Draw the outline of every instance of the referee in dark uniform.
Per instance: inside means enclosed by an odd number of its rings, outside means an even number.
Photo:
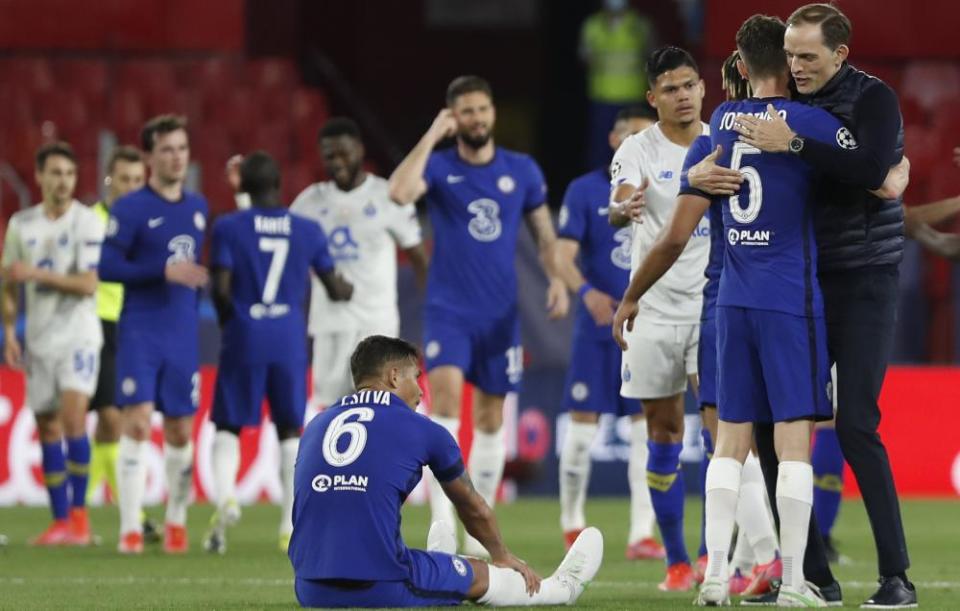
[[[917,606],[916,590],[906,577],[909,561],[898,501],[887,452],[877,432],[880,419],[878,400],[894,338],[900,265],[904,240],[903,211],[896,188],[892,192],[883,184],[892,167],[902,162],[903,131],[897,96],[885,83],[846,64],[851,23],[835,6],[814,3],[797,9],[788,20],[785,47],[800,101],[828,110],[842,121],[850,132],[836,144],[815,142],[798,137],[779,116],[768,122],[745,117],[739,128],[742,140],[764,151],[798,155],[827,178],[818,191],[817,236],[819,251],[819,278],[824,299],[830,357],[837,364],[837,431],[843,453],[857,479],[871,524],[878,553],[880,588],[862,605],[866,608],[904,608]],[[822,543],[808,547],[809,563],[826,565]]]

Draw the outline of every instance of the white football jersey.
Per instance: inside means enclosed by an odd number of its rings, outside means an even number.
[[[16,212],[10,219],[4,241],[2,266],[6,267],[17,261],[65,275],[74,274],[96,269],[104,236],[103,222],[94,211],[77,201],[73,201],[62,216],[54,220],[46,215],[41,204]],[[99,348],[102,343],[102,329],[96,310],[95,296],[66,293],[32,282],[25,282],[26,349],[30,354],[41,358],[57,356],[77,346]]]
[[[414,204],[398,206],[389,197],[387,180],[369,173],[361,185],[349,192],[341,191],[333,181],[315,183],[303,191],[291,205],[291,212],[317,221],[325,232],[336,268],[354,287],[352,298],[346,302],[331,302],[320,282],[313,277],[309,325],[310,334],[368,328],[398,328],[399,322],[397,303],[397,247],[407,249],[422,243],[421,231]]]
[[[639,187],[647,177],[646,204],[643,214],[643,223],[632,223],[633,233],[631,259],[631,274],[635,272],[665,226],[669,225],[675,208],[683,163],[688,149],[666,138],[658,123],[625,139],[615,154],[611,166],[612,193],[621,184],[625,183]],[[658,324],[694,324],[700,321],[705,269],[709,255],[709,220],[705,215],[679,258],[670,269],[641,299],[639,317]],[[709,135],[709,124],[702,123],[702,134]]]

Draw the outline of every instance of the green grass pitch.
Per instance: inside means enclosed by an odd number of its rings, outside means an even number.
[[[92,514],[93,529],[104,537],[102,546],[92,548],[32,549],[24,542],[47,526],[48,512],[38,508],[0,508],[0,533],[7,535],[9,543],[0,550],[0,609],[169,608],[237,609],[242,608],[277,609],[295,608],[290,564],[276,548],[277,507],[269,506],[246,507],[241,524],[230,531],[229,552],[223,557],[206,554],[201,548],[201,537],[212,509],[208,506],[195,506],[190,513],[191,552],[183,557],[166,557],[159,548],[148,549],[142,557],[128,558],[115,553],[117,516],[115,508],[95,509]],[[658,562],[627,562],[623,557],[628,511],[626,499],[596,499],[588,502],[588,519],[605,534],[606,556],[602,569],[577,606],[589,609],[690,609],[694,594],[662,594],[656,588],[664,569]],[[922,609],[960,609],[960,501],[905,501],[902,506],[913,565],[909,575],[917,584]],[[496,510],[509,546],[543,575],[550,573],[564,554],[558,525],[559,505],[552,499],[523,500]],[[842,553],[852,561],[836,568],[847,607],[855,607],[874,590],[876,575],[875,554],[865,511],[859,502],[844,502],[835,535]],[[404,515],[404,534],[410,546],[424,546],[428,524],[428,510],[424,507],[406,507]],[[687,506],[687,540],[692,554],[699,542],[700,503],[690,499]],[[160,518],[159,507],[149,512]]]

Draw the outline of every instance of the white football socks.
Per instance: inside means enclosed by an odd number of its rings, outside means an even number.
[[[804,587],[803,563],[809,528],[809,523],[813,497],[813,472],[810,463],[795,461],[782,461],[779,466],[776,493],[777,506],[780,518],[780,539],[783,568],[783,585],[799,590]]]
[[[431,475],[427,481],[431,514],[431,522],[443,521],[452,526],[457,524],[453,505],[446,496],[439,482]],[[446,417],[433,415],[431,419],[449,432],[453,438],[459,442],[458,437],[460,425],[459,418]]]
[[[188,506],[192,489],[193,473],[193,442],[188,442],[185,446],[175,447],[166,442],[164,449],[164,458],[168,489],[168,496],[165,521],[169,524],[184,526],[186,522]]]
[[[229,501],[236,500],[236,480],[240,463],[240,444],[238,436],[230,432],[224,431],[217,431],[214,437],[212,449],[212,466],[217,507],[222,510]]]
[[[751,452],[744,463],[741,474],[741,481],[736,518],[737,523],[746,536],[757,563],[764,564],[774,561],[778,550],[778,543],[772,517],[767,507],[766,490],[761,467],[758,458]]]
[[[586,524],[584,509],[591,468],[590,448],[598,429],[598,424],[577,422],[571,420],[566,431],[566,436],[561,451],[559,465],[559,482],[561,513],[560,517],[561,527],[563,531],[584,529]]]
[[[744,527],[739,526],[736,541],[730,562],[729,571],[732,576],[734,570],[739,570],[742,576],[750,576],[755,560],[754,552],[748,541]]]
[[[559,582],[556,577],[552,576],[542,580],[539,591],[531,596],[526,592],[526,583],[523,576],[515,570],[488,565],[489,578],[487,592],[478,599],[478,603],[489,606],[501,607],[506,606],[561,605],[567,603],[571,597],[571,590]]]
[[[647,464],[649,452],[647,443],[648,439],[646,419],[640,419],[631,422],[631,443],[628,464],[628,479],[631,497],[630,530],[628,538],[628,545],[636,542],[652,537],[655,521],[655,516],[647,480]]]
[[[141,514],[146,484],[147,467],[146,462],[147,441],[138,441],[125,435],[119,439],[117,474],[118,501],[120,517],[120,532],[121,536],[131,532],[142,533]]]
[[[294,473],[299,444],[299,437],[285,439],[280,442],[280,476],[282,488],[281,514],[279,531],[281,535],[292,534],[292,513],[294,498]]]
[[[742,466],[735,458],[718,457],[715,455],[711,460],[706,473],[706,514],[705,537],[708,554],[707,578],[725,580],[728,575],[728,555],[735,521]]]
[[[490,507],[494,506],[497,492],[503,475],[506,455],[506,449],[502,429],[492,433],[486,433],[474,428],[469,464],[469,473],[476,489]]]

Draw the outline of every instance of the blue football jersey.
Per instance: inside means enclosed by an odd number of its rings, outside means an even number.
[[[812,194],[817,176],[809,165],[790,153],[764,153],[738,140],[734,126],[739,113],[765,117],[767,104],[772,103],[794,131],[804,137],[839,145],[845,135],[841,123],[826,111],[782,98],[725,102],[715,111],[711,120],[711,146],[721,145],[724,149],[717,164],[740,170],[746,178],[738,193],[723,199],[723,223],[727,242],[717,305],[773,310],[800,316],[823,316],[823,305],[817,278],[817,247],[814,232]]]
[[[606,169],[599,169],[579,177],[570,183],[565,194],[559,218],[559,237],[574,240],[580,244],[579,254],[581,271],[587,282],[595,288],[619,300],[625,291],[629,282],[632,235],[632,227],[615,228],[608,222],[610,189],[610,177]],[[612,338],[610,326],[598,326],[582,303],[578,307],[575,323],[576,332],[601,337]]]
[[[222,356],[246,363],[265,363],[296,358],[306,360],[306,333],[304,308],[310,286],[309,269],[321,275],[333,270],[334,265],[328,249],[326,236],[320,226],[311,220],[292,214],[285,208],[255,207],[223,216],[213,226],[211,264],[231,270],[231,298],[235,315],[223,327]]]
[[[363,390],[344,397],[313,419],[306,428],[300,442],[294,477],[293,531],[288,552],[296,577],[306,579],[402,580],[409,578],[409,552],[401,537],[401,505],[420,480],[423,467],[427,465],[441,482],[451,481],[465,472],[459,446],[446,429],[415,412],[398,397],[386,391]]]
[[[199,291],[166,281],[165,269],[168,264],[179,261],[198,261],[202,250],[208,210],[207,202],[201,195],[185,191],[179,201],[172,202],[162,197],[148,185],[117,200],[111,208],[99,268],[101,280],[124,283],[125,290],[120,322],[123,326],[167,339],[189,337],[191,342],[197,342]]]
[[[471,165],[461,159],[454,147],[432,153],[427,163],[424,176],[428,189],[426,196],[434,236],[434,251],[429,272],[426,305],[487,319],[499,317],[516,307],[517,299],[515,256],[519,229],[524,215],[546,202],[546,184],[539,166],[530,156],[497,147],[493,160],[484,165]]]
[[[703,302],[701,319],[705,320],[714,317],[720,278],[723,266],[724,248],[724,234],[721,198],[714,198],[705,193],[690,187],[687,176],[689,169],[701,161],[712,152],[710,136],[699,136],[691,146],[685,158],[681,174],[680,189],[680,194],[690,193],[704,196],[712,200],[707,213],[710,225],[710,249],[708,261],[705,270],[706,283],[703,290]]]

